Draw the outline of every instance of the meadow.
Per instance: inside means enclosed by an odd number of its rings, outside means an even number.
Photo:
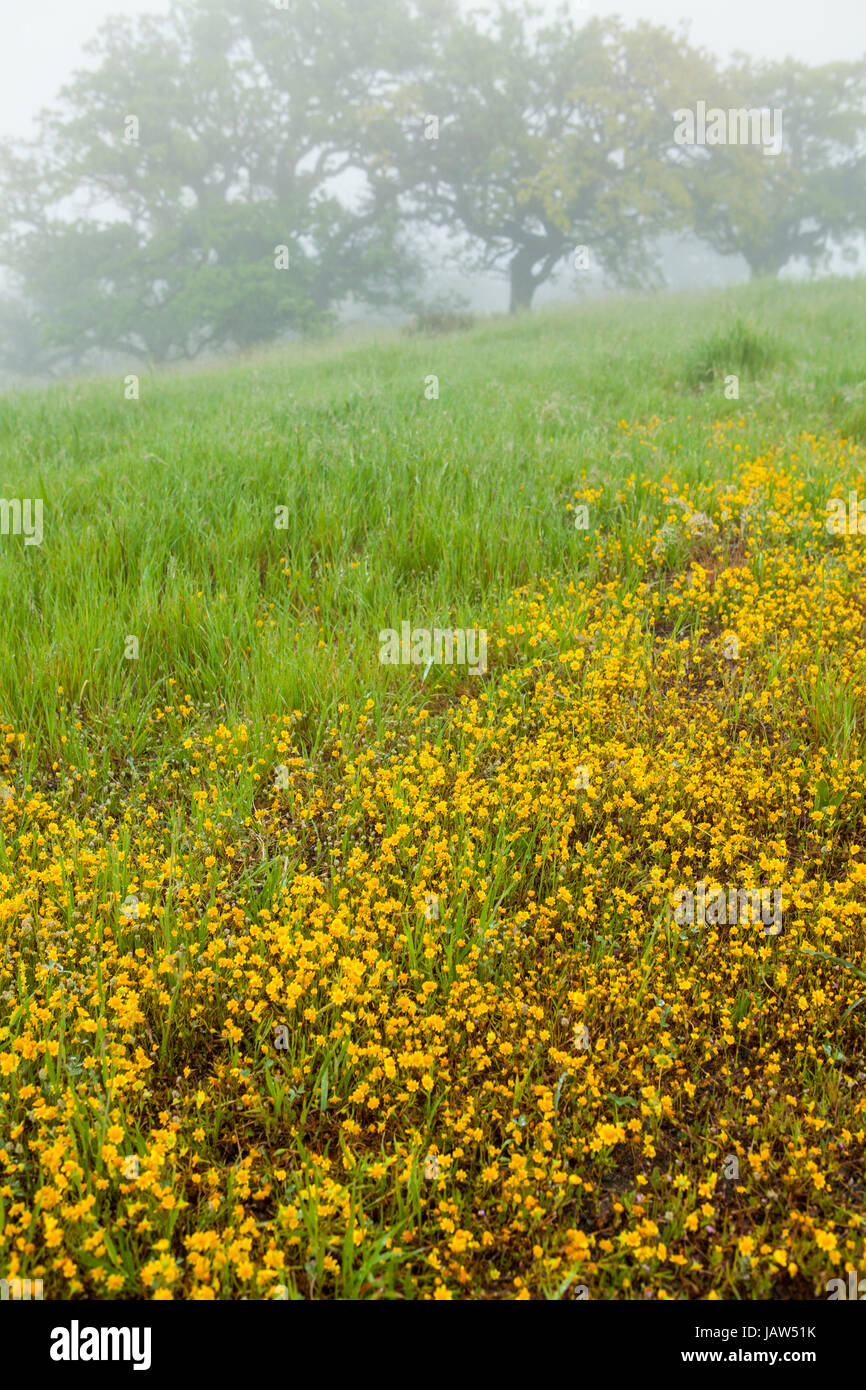
[[[140,373],[139,399],[125,399],[123,375],[0,395],[2,497],[43,499],[43,543],[0,534],[0,1274],[43,1279],[46,1299],[826,1299],[829,1280],[864,1274],[866,935],[866,537],[827,531],[829,500],[866,496],[866,281],[758,283],[721,293],[598,300],[438,335],[390,330],[266,351],[181,372]],[[486,632],[486,667],[380,662],[380,632],[402,625]],[[677,921],[672,894],[700,884],[780,893],[783,930],[768,936],[760,921]]]

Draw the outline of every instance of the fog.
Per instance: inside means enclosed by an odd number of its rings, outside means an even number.
[[[573,14],[621,15],[629,23],[641,18],[670,28],[685,22],[694,42],[724,57],[739,49],[759,58],[776,59],[788,56],[808,63],[822,63],[866,53],[866,5],[860,0],[825,0],[819,5],[810,0],[774,0],[758,5],[752,0],[657,0],[651,4],[643,0],[578,2],[569,6]],[[33,114],[52,100],[73,69],[85,60],[84,48],[102,22],[111,15],[165,14],[169,0],[42,0],[39,5],[25,6],[8,3],[0,9],[0,135],[25,135],[31,132]],[[557,6],[547,3],[539,8],[552,14]],[[476,7],[463,4],[464,11]]]
[[[475,108],[466,94],[477,86],[468,28],[450,47],[434,33],[449,0],[335,7],[346,18],[334,52],[345,53],[346,70],[334,69],[313,0],[189,0],[202,22],[179,39],[178,61],[198,42],[208,61],[232,29],[235,57],[187,103],[177,72],[142,56],[150,40],[125,38],[108,54],[87,49],[108,19],[169,15],[170,0],[46,0],[42,5],[0,13],[0,133],[5,147],[0,224],[0,367],[3,377],[54,374],[110,361],[130,350],[165,361],[287,337],[346,320],[396,320],[447,308],[499,313],[618,289],[703,288],[767,274],[789,277],[859,271],[864,266],[864,88],[862,71],[829,74],[824,65],[866,60],[866,7],[858,0],[693,3],[675,0],[543,4],[530,29],[515,33],[512,64],[507,29],[480,58]],[[663,152],[664,133],[642,131],[641,81],[650,103],[670,111],[728,91],[731,104],[769,107],[785,99],[789,144],[772,170],[755,150],[704,149],[691,167],[684,151]],[[562,29],[564,47],[532,48],[533,75],[524,77],[517,53],[531,31],[570,20],[584,35],[618,16],[623,25],[580,71],[583,49]],[[279,306],[264,306],[263,257],[283,245],[294,274]],[[36,121],[75,73],[92,73],[104,62],[98,82],[78,76],[75,97],[54,129]],[[382,27],[354,70],[353,11]],[[439,103],[445,136],[423,144],[424,98]],[[617,83],[618,62],[626,67],[622,100],[605,107],[592,83]],[[232,109],[234,147],[221,159],[218,108]],[[285,75],[268,65],[282,40],[300,63]],[[322,88],[297,125],[298,91],[309,79]],[[144,110],[141,139],[120,132],[124,111]],[[485,102],[501,102],[503,137],[481,119]],[[563,114],[572,52],[578,116]],[[640,22],[668,30],[668,39],[631,41]],[[615,120],[634,133],[632,147],[610,135]],[[206,295],[223,296],[220,316],[200,310]],[[493,20],[476,17],[476,32],[493,37]],[[190,320],[167,324],[172,300]],[[203,166],[192,173],[184,131]],[[512,188],[501,174],[516,148]],[[455,7],[464,22],[477,12],[465,3]],[[135,325],[137,296],[148,329]],[[551,110],[542,110],[548,71]],[[307,73],[304,34],[313,46]],[[72,304],[69,279],[82,286]]]

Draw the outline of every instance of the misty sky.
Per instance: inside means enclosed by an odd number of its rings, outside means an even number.
[[[675,27],[682,18],[689,22],[692,41],[724,56],[740,49],[764,58],[792,57],[815,63],[866,55],[866,0],[711,0],[583,0],[572,0],[573,11],[588,10],[601,14],[619,14],[629,21],[641,18]],[[0,8],[0,135],[28,135],[32,114],[50,102],[70,72],[84,61],[83,46],[107,15],[165,12],[169,0],[41,0],[36,4],[4,0]]]

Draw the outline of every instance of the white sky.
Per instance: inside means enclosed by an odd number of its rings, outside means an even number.
[[[724,56],[740,49],[765,58],[794,57],[814,64],[866,55],[866,0],[584,0],[571,0],[573,10],[620,15],[629,22],[641,17],[674,28],[682,18],[689,22],[692,41]],[[32,115],[55,98],[57,90],[75,67],[84,64],[83,46],[108,15],[165,12],[169,0],[35,0],[0,0],[0,136],[30,134]],[[556,8],[552,0],[544,8]]]

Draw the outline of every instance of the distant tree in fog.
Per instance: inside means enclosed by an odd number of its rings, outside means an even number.
[[[753,276],[775,275],[791,260],[799,257],[815,268],[826,262],[834,245],[845,248],[866,232],[866,62],[833,63],[814,68],[794,61],[760,65],[744,57],[724,72],[706,94],[712,106],[726,111],[766,109],[781,112],[781,153],[766,155],[757,144],[714,144],[690,150],[686,158],[696,234],[721,254],[742,254]]]
[[[369,112],[370,139],[401,195],[406,212],[462,235],[470,266],[504,269],[510,279],[511,311],[528,308],[538,287],[583,246],[590,262],[619,284],[645,284],[653,279],[651,243],[659,233],[686,225],[690,199],[673,153],[673,112],[686,85],[708,62],[672,34],[644,23],[629,31],[616,21],[593,21],[578,27],[565,12],[549,23],[538,24],[531,11],[502,9],[486,27],[458,18],[438,34],[427,70],[401,90],[398,99]]]
[[[31,141],[0,148],[0,365],[22,372],[58,369],[112,352],[160,363],[318,329],[350,295],[367,306],[417,308],[426,270],[413,246],[424,227],[449,232],[465,265],[508,275],[511,311],[528,309],[539,286],[568,264],[628,287],[660,283],[657,250],[661,235],[690,230],[720,254],[744,256],[754,274],[775,273],[794,256],[818,266],[832,248],[850,246],[866,227],[864,64],[757,64],[740,57],[724,71],[681,36],[642,21],[631,29],[612,19],[575,23],[565,8],[549,19],[529,7],[501,6],[491,14],[462,15],[455,0],[175,0],[167,16],[109,20],[90,47],[92,66],[74,75]],[[726,108],[780,108],[785,135],[778,155],[745,144],[678,144],[677,113],[701,101]]]
[[[36,141],[0,154],[4,214],[0,223],[0,255],[40,336],[46,362],[64,350],[77,362],[91,349],[121,351],[156,361],[195,356],[204,349],[260,341],[290,330],[307,331],[327,320],[335,304],[350,293],[374,305],[405,299],[418,278],[412,258],[401,242],[396,217],[363,173],[360,107],[383,94],[389,81],[377,35],[384,24],[392,63],[403,72],[412,64],[413,11],[401,0],[294,0],[286,11],[258,0],[184,0],[163,17],[109,20],[90,49],[96,66],[77,74],[63,90],[57,110],[44,114]],[[360,190],[350,203],[338,192],[334,180],[354,169]]]

